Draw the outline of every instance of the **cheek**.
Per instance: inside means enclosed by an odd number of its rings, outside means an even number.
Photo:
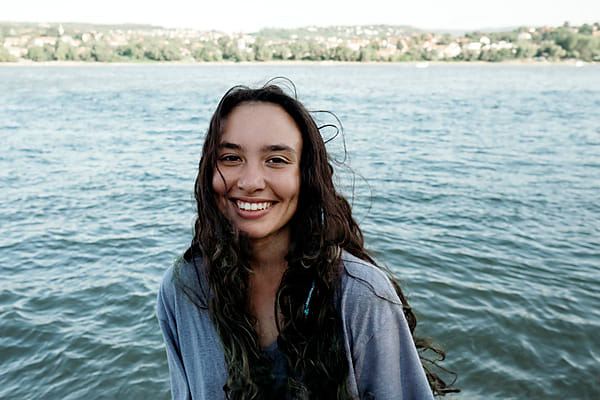
[[[212,182],[212,187],[214,194],[214,199],[217,206],[221,212],[225,213],[226,209],[226,204],[227,202],[225,198],[226,194],[226,186],[223,179],[219,173],[215,170],[213,175]]]
[[[224,195],[226,190],[225,185],[223,179],[216,169],[213,173],[212,182],[212,188],[216,195]]]
[[[300,192],[301,181],[299,173],[298,174],[294,174],[294,176],[287,179],[286,182],[287,186],[286,189],[286,193],[287,195],[292,201],[297,202],[298,198],[299,198]]]

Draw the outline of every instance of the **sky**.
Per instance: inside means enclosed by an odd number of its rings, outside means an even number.
[[[122,23],[136,23],[207,30],[213,29],[228,32],[252,32],[265,27],[291,28],[312,25],[320,26],[378,24],[408,25],[418,28],[436,30],[469,30],[524,26],[557,26],[568,20],[571,25],[600,22],[600,0],[575,0],[556,2],[549,0],[509,0],[489,2],[470,0],[431,0],[427,1],[411,0],[369,0],[365,1],[345,0],[244,0],[240,1],[224,0],[174,0],[155,2],[144,0],[98,0],[90,2],[78,0],[3,0],[0,9],[0,21]]]

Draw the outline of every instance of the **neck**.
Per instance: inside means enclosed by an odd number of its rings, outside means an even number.
[[[289,250],[290,244],[290,235],[289,228],[273,236],[261,239],[251,241],[251,256],[250,265],[253,271],[258,274],[274,272],[279,273],[283,272],[287,267],[287,262],[285,258]]]

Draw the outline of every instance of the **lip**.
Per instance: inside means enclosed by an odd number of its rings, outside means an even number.
[[[228,199],[233,203],[234,209],[237,215],[245,219],[256,219],[260,218],[269,213],[272,208],[277,204],[277,201],[259,198],[239,197],[232,197]],[[237,205],[238,200],[245,202],[252,203],[261,203],[268,202],[272,203],[271,206],[263,210],[255,210],[253,211],[240,209]]]
[[[248,197],[229,197],[229,200],[233,201],[240,200],[245,202],[254,203],[267,202],[276,203],[276,201],[269,199],[264,198]]]

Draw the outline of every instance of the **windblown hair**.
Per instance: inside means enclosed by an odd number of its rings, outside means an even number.
[[[204,300],[195,303],[200,307],[207,308],[223,347],[228,376],[224,390],[229,399],[266,399],[283,397],[277,390],[288,391],[293,399],[353,399],[348,383],[349,367],[344,342],[341,318],[335,307],[335,293],[341,281],[341,249],[376,265],[365,249],[362,232],[352,215],[351,206],[345,198],[336,192],[333,181],[333,170],[319,129],[311,115],[297,99],[287,94],[278,86],[269,83],[262,88],[234,87],[225,94],[212,117],[203,147],[195,188],[198,215],[195,224],[194,238],[183,258],[192,262],[198,276],[206,276],[206,284],[201,293],[191,293],[188,286],[186,292],[190,298]],[[236,106],[253,102],[264,102],[279,105],[292,117],[301,133],[303,146],[300,161],[301,184],[297,209],[290,222],[291,245],[286,258],[288,266],[276,295],[275,314],[282,313],[282,322],[278,324],[278,346],[287,363],[288,378],[284,388],[275,389],[269,359],[264,355],[254,328],[256,320],[249,311],[247,298],[250,250],[246,239],[218,208],[212,187],[213,174],[220,173],[217,167],[217,152],[226,118]],[[444,395],[448,390],[443,380],[429,370],[433,362],[421,356],[427,377],[434,393]],[[416,318],[396,281],[385,268],[400,299],[412,334],[416,326]],[[413,337],[419,352],[431,350],[442,360],[445,354],[425,340]],[[311,307],[309,315],[304,315],[304,304],[314,281],[314,288],[310,301],[319,307]],[[201,266],[194,261],[201,257]],[[185,282],[178,283],[186,290]]]

